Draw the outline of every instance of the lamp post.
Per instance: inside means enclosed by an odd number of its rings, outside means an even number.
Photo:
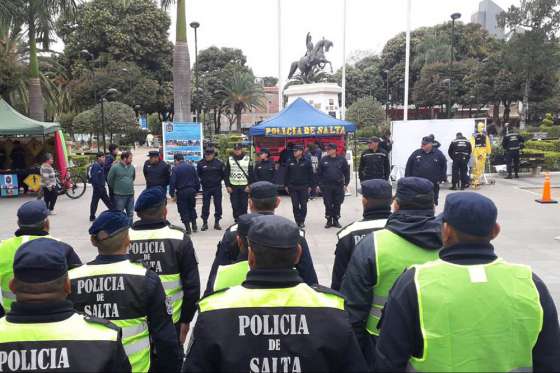
[[[448,86],[448,95],[447,112],[447,117],[449,120],[451,111],[450,109],[451,103],[451,80],[449,77],[448,79],[444,79],[442,82],[442,84],[447,84]]]
[[[198,59],[197,38],[197,30],[200,26],[199,22],[194,21],[190,23],[190,27],[194,29],[195,39],[195,92],[198,92],[198,85],[199,81],[198,76]],[[196,120],[199,121],[199,117],[198,119],[199,113],[198,108],[195,108]]]
[[[449,74],[450,78],[448,79],[449,83],[448,97],[447,116],[448,120],[451,116],[451,68],[454,61],[455,35],[455,21],[461,18],[461,14],[457,12],[452,14],[451,15],[452,25],[450,53],[449,68]]]
[[[386,122],[388,119],[388,114],[389,96],[389,82],[390,70],[384,70],[384,71],[386,75],[386,103],[385,107],[386,115]]]
[[[113,94],[119,93],[117,92],[119,91],[113,88],[110,88],[102,95],[100,100],[101,108],[101,116],[102,128],[103,146],[103,150],[105,154],[106,152],[106,144],[105,127],[104,108],[104,104],[105,98]]]

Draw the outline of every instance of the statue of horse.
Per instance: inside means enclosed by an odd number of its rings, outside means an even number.
[[[325,52],[328,52],[333,45],[333,42],[329,40],[323,39],[316,43],[316,45],[311,49],[312,45],[310,35],[308,32],[306,43],[308,51],[304,57],[300,58],[300,60],[292,63],[288,79],[292,78],[297,70],[299,69],[303,82],[310,83],[310,79],[313,74],[325,68],[328,63],[331,73],[333,73],[332,63],[326,59]]]

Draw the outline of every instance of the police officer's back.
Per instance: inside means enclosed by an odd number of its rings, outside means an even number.
[[[524,145],[524,138],[512,129],[507,131],[508,133],[504,136],[502,141],[502,145],[505,151],[507,170],[508,174],[507,178],[512,178],[512,172],[514,173],[516,178],[518,178],[520,159],[520,152]]]
[[[439,260],[421,265],[415,265],[400,276],[389,296],[381,324],[381,333],[377,346],[376,371],[456,371],[471,372],[560,371],[560,332],[555,305],[544,283],[525,265],[509,263],[497,256],[490,242],[499,234],[500,228],[497,222],[497,209],[492,201],[478,193],[462,192],[448,195],[442,216],[443,226],[442,230],[443,248],[439,254]]]
[[[468,173],[468,164],[472,151],[472,147],[470,141],[468,140],[460,132],[456,134],[456,138],[451,143],[448,150],[449,157],[453,160],[452,169],[452,190],[456,190],[458,186],[462,190],[469,186],[470,180]]]
[[[145,177],[146,183],[146,188],[154,187],[159,186],[166,190],[169,184],[170,176],[170,168],[168,164],[160,159],[159,151],[150,151],[148,155],[149,159],[144,163],[143,172]]]
[[[162,283],[157,274],[138,263],[131,262],[127,254],[129,244],[128,219],[125,214],[118,211],[105,211],[98,217],[89,230],[92,244],[98,248],[99,254],[94,261],[69,271],[72,287],[70,298],[77,310],[92,316],[108,319],[123,329],[123,343],[134,372],[146,372],[151,369],[155,371],[176,371],[179,361],[179,348],[177,335],[171,319],[172,312],[171,305],[167,305],[166,297]],[[151,356],[151,343],[157,352],[157,359],[154,365]]]
[[[203,298],[199,304],[199,317],[193,333],[193,344],[188,354],[183,370],[188,372],[207,371],[333,371],[365,371],[366,367],[344,310],[344,299],[331,290],[319,287],[313,288],[303,283],[293,267],[301,253],[298,227],[292,222],[277,216],[262,216],[256,219],[249,232],[249,264],[251,268],[243,285],[230,288]]]
[[[50,228],[49,213],[44,201],[40,200],[34,200],[23,203],[17,211],[18,225],[18,229],[13,237],[5,240],[0,243],[0,282],[2,297],[2,305],[7,313],[10,309],[15,296],[8,285],[13,278],[13,268],[14,258],[21,245],[29,241],[44,237],[53,238],[49,233]],[[72,268],[82,264],[80,259],[72,247],[66,243],[60,242],[60,246],[64,249],[65,256],[69,267]]]
[[[175,164],[171,173],[169,191],[171,197],[176,198],[178,211],[181,219],[185,227],[186,232],[190,234],[193,231],[197,232],[197,226],[196,221],[197,217],[196,208],[196,194],[200,188],[200,183],[197,172],[194,166],[184,161],[184,156],[180,154],[176,154],[174,158]]]
[[[389,216],[385,229],[371,233],[361,240],[355,249],[342,282],[341,291],[346,298],[350,321],[361,345],[365,357],[372,369],[373,365],[376,338],[379,334],[379,321],[389,292],[398,276],[411,265],[436,259],[438,251],[441,247],[441,225],[434,216],[433,186],[430,181],[422,178],[411,177],[399,179],[393,208],[395,212]]]
[[[390,164],[388,155],[386,151],[380,147],[381,140],[377,137],[372,137],[368,144],[368,150],[363,152],[360,159],[359,172],[359,177],[361,182],[372,179],[381,179],[388,180],[390,175]]]
[[[339,290],[349,262],[356,246],[364,237],[373,232],[384,228],[388,218],[391,213],[392,191],[391,185],[385,180],[374,179],[365,181],[361,184],[363,212],[363,219],[352,223],[340,230],[337,234],[338,239],[335,252],[335,259],[333,268],[331,288],[335,290]]]
[[[123,347],[120,329],[107,321],[78,314],[74,309],[72,303],[65,299],[72,289],[67,275],[66,248],[58,241],[47,238],[38,238],[24,244],[15,255],[14,264],[14,278],[10,283],[10,287],[17,299],[7,317],[0,319],[0,371],[56,371],[79,372],[131,372],[131,366]]]
[[[142,262],[160,276],[167,297],[173,308],[172,318],[178,332],[181,344],[185,341],[186,335],[196,310],[196,303],[200,296],[200,283],[197,259],[192,241],[183,229],[171,225],[166,219],[167,212],[165,192],[160,188],[154,187],[143,191],[136,201],[135,210],[141,220],[135,222],[129,231],[130,239],[130,245],[128,253],[132,261]]]

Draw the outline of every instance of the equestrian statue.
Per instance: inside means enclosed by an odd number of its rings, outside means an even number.
[[[288,79],[292,79],[296,71],[299,69],[301,79],[306,83],[313,83],[313,77],[319,72],[325,68],[327,64],[330,66],[331,75],[334,72],[330,61],[326,59],[325,54],[333,46],[333,42],[324,38],[313,45],[311,35],[308,31],[306,38],[306,43],[307,51],[305,55],[297,61],[292,63]]]

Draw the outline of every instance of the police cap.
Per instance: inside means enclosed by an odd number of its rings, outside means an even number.
[[[96,155],[97,160],[98,159],[105,156],[106,155],[102,152],[98,152]]]
[[[174,156],[174,160],[177,161],[183,161],[184,159],[184,155],[182,154],[175,154]]]
[[[374,136],[370,138],[369,143],[379,143],[382,141],[379,138],[379,137]]]
[[[147,189],[142,192],[136,201],[134,210],[137,212],[156,207],[164,205],[166,201],[166,194],[163,188],[159,186],[155,186]]]
[[[392,199],[392,188],[389,182],[385,180],[381,179],[371,179],[373,180],[368,180],[361,183],[361,189],[363,197],[367,198],[376,199]]]
[[[325,145],[326,149],[332,149],[336,150],[337,148],[337,144],[333,143],[329,143]]]
[[[255,199],[261,199],[274,198],[278,196],[278,191],[276,185],[266,181],[260,181],[254,183],[250,185],[249,190],[249,194],[250,198]]]
[[[460,193],[454,193],[450,194],[446,197],[444,211],[439,217],[460,232],[474,236],[481,237],[488,237],[491,233],[497,221],[497,208],[492,200],[477,193],[471,192],[464,192]]]
[[[89,234],[101,239],[107,238],[115,235],[129,228],[129,220],[128,216],[124,213],[120,211],[114,210],[107,210],[100,214],[98,218],[94,221],[89,230]],[[106,236],[103,238],[99,237],[101,232],[104,232]]]
[[[424,178],[413,177],[400,178],[397,184],[396,196],[400,203],[433,204],[434,200],[434,187],[432,182]]]
[[[18,223],[19,227],[34,226],[44,221],[49,215],[49,211],[44,201],[42,200],[32,200],[24,203],[17,211]]]
[[[159,151],[155,150],[151,150],[153,151],[149,151],[148,156],[148,157],[152,158],[153,157],[159,157],[160,154]]]
[[[29,283],[39,283],[48,282],[59,278],[66,274],[68,269],[65,252],[65,247],[63,243],[53,239],[47,238],[39,238],[27,242],[20,247],[15,254],[13,267],[14,277],[19,280]]]
[[[303,151],[304,149],[304,145],[302,144],[297,144],[293,146],[293,150],[296,151]]]
[[[238,150],[243,149],[243,144],[241,143],[236,143],[233,148],[234,150]]]
[[[252,243],[261,245],[267,248],[282,249],[292,249],[296,247],[299,241],[300,235],[299,229],[295,223],[285,218],[274,215],[262,215],[255,218],[248,233],[248,240]]]
[[[205,149],[204,153],[207,154],[215,154],[215,149],[213,147],[209,147]]]
[[[250,228],[255,218],[262,216],[263,215],[252,213],[248,214],[246,214],[239,216],[238,220],[237,229],[238,234],[243,237],[247,237]]]
[[[269,149],[267,148],[261,148],[259,154],[268,154],[270,157],[270,153],[271,154]]]
[[[430,136],[426,136],[422,138],[422,145],[433,144],[434,139],[432,139],[434,138]]]

